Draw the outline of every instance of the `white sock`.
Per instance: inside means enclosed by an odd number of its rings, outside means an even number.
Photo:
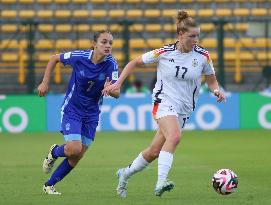
[[[142,170],[148,166],[149,162],[146,161],[143,156],[141,152],[137,157],[129,166],[125,168],[125,174],[127,179],[136,173]]]
[[[164,183],[167,178],[169,172],[171,168],[173,160],[173,154],[169,152],[164,151],[160,151],[158,159],[158,180],[156,186],[159,186]]]

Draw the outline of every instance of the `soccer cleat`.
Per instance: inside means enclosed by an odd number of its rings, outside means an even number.
[[[169,191],[168,192],[172,190],[174,187],[174,183],[172,181],[166,180],[162,185],[155,188],[155,195],[158,196],[162,196],[162,195],[165,191]]]
[[[52,150],[57,147],[59,146],[55,144],[51,146],[48,154],[46,158],[44,159],[43,164],[43,170],[46,174],[50,173],[53,167],[56,160],[56,158],[53,158],[52,154]]]
[[[47,185],[49,186],[44,185],[43,187],[43,191],[47,194],[52,195],[61,195],[61,193],[56,191],[53,185],[51,186]]]
[[[119,169],[116,174],[117,175],[119,182],[118,180],[118,185],[116,191],[117,189],[117,193],[121,198],[125,198],[126,197],[126,193],[128,185],[128,179],[125,178],[125,174],[124,170],[126,169],[123,168],[121,169]]]

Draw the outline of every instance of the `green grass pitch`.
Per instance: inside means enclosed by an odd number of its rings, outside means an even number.
[[[174,163],[170,173],[169,178],[175,182],[175,189],[171,192],[166,192],[161,198],[155,197],[153,192],[157,176],[157,161],[150,165],[148,169],[134,176],[129,183],[128,195],[126,199],[118,199],[115,190],[117,181],[115,173],[118,168],[130,164],[140,151],[150,143],[154,132],[108,132],[98,133],[92,146],[79,164],[63,181],[56,185],[57,190],[63,193],[60,197],[42,194],[42,186],[49,175],[43,174],[41,166],[43,159],[51,144],[55,143],[62,144],[64,139],[57,133],[0,134],[0,151],[1,155],[0,166],[0,205],[46,205],[51,204],[66,205],[171,205],[183,204],[188,205],[264,205],[271,204],[271,135],[270,130],[248,130],[244,131],[185,131],[180,144],[174,156]],[[232,195],[224,196],[218,195],[211,186],[211,178],[214,172],[221,168],[229,168],[236,172],[239,178],[238,191]]]

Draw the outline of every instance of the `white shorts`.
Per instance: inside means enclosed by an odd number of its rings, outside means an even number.
[[[184,127],[189,118],[189,115],[187,114],[183,114],[177,113],[175,108],[171,102],[167,99],[163,99],[160,103],[154,102],[153,105],[153,112],[152,110],[153,117],[156,121],[157,120],[161,118],[166,116],[173,115],[177,117],[178,121],[179,124],[181,128],[185,128]]]

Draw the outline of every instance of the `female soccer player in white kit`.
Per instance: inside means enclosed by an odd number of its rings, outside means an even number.
[[[126,192],[129,178],[136,173],[147,167],[149,163],[158,158],[158,178],[154,192],[156,196],[161,196],[165,191],[169,191],[174,188],[174,183],[166,178],[171,168],[173,160],[173,155],[181,137],[181,128],[183,128],[191,113],[195,109],[195,105],[198,98],[201,81],[201,74],[205,75],[209,90],[217,97],[217,103],[225,99],[224,94],[219,91],[219,86],[215,76],[215,72],[208,52],[203,48],[197,45],[199,39],[200,29],[194,19],[189,16],[187,12],[179,10],[177,16],[177,28],[178,40],[177,42],[146,53],[141,56],[136,58],[127,64],[117,81],[113,84],[105,88],[103,92],[106,96],[112,90],[120,88],[125,79],[133,69],[141,65],[150,63],[157,62],[157,81],[152,95],[153,105],[153,116],[159,127],[153,140],[149,147],[140,153],[136,159],[127,167],[118,170],[117,173],[119,180],[117,192],[120,197],[126,197]]]

